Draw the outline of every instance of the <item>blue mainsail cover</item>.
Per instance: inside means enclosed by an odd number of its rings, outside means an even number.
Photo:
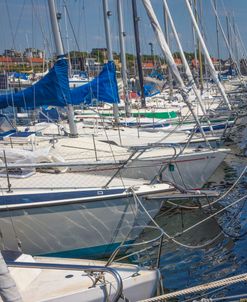
[[[67,104],[71,104],[71,99],[69,86],[68,75],[68,64],[67,60],[63,57],[58,59],[47,75],[46,75],[39,81],[30,87],[21,91],[17,93],[13,94],[0,95],[0,108],[5,108],[9,106],[28,108],[30,109],[41,106],[45,105],[58,106],[66,106]]]
[[[103,69],[98,76],[88,83],[78,87],[71,90],[71,98],[72,104],[77,105],[81,103],[85,103],[86,104],[91,105],[95,104],[95,101],[99,102],[114,103],[118,103],[120,102],[118,93],[118,89],[116,77],[116,70],[115,65],[113,61],[109,61],[108,63],[104,64]]]
[[[144,94],[146,97],[150,97],[156,95],[160,93],[160,91],[155,83],[148,83],[146,84],[145,84],[143,88],[144,88]],[[138,95],[141,95],[140,91],[139,93],[138,91]]]

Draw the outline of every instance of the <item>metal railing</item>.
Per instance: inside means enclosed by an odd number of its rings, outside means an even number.
[[[112,298],[112,302],[117,302],[121,296],[122,294],[123,289],[123,285],[121,277],[119,273],[114,269],[109,267],[103,266],[96,266],[78,265],[64,264],[44,263],[20,262],[6,261],[6,263],[9,267],[20,268],[46,269],[49,270],[49,269],[56,270],[82,271],[92,273],[92,272],[103,273],[108,273],[112,275],[116,281],[116,292]]]

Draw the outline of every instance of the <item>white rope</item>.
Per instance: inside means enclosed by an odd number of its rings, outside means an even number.
[[[244,199],[247,198],[247,194],[244,196],[233,202],[227,206],[218,211],[204,219],[193,225],[189,227],[181,232],[176,234],[173,236],[171,236],[162,229],[155,221],[143,205],[139,198],[135,193],[133,189],[132,188],[133,195],[139,203],[142,208],[147,215],[157,228],[170,240],[176,244],[183,247],[191,249],[197,249],[202,248],[211,244],[223,234],[223,230],[214,238],[209,242],[204,243],[206,244],[194,246],[184,244],[176,240],[175,238],[191,230],[209,220],[215,216],[229,208],[238,203]]]
[[[144,300],[140,300],[139,302],[151,302],[162,301],[167,299],[185,295],[187,294],[194,293],[202,291],[227,285],[231,285],[237,283],[247,281],[247,273],[243,274],[227,278],[212,282],[196,286],[178,291],[159,296],[157,297]]]

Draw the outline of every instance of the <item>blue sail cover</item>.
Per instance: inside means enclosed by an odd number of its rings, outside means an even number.
[[[143,86],[144,91],[144,95],[147,97],[150,97],[156,95],[160,93],[160,91],[158,87],[155,83],[148,83]],[[139,97],[141,94],[141,92],[138,92]]]
[[[39,81],[30,87],[21,91],[17,93],[13,94],[0,95],[0,109],[10,106],[28,108],[30,109],[41,106],[45,105],[58,106],[65,106],[71,103],[70,91],[69,87],[68,74],[68,64],[67,59],[63,58],[58,59],[47,75],[46,75]]]
[[[19,79],[28,80],[28,75],[25,73],[21,73],[15,72],[10,76],[14,76],[12,77]]]
[[[118,103],[120,102],[118,93],[118,89],[116,77],[116,70],[115,65],[113,61],[109,61],[108,63],[104,65],[103,69],[98,76],[88,83],[81,86],[75,88],[71,90],[71,98],[72,104],[77,105],[83,103],[90,105],[94,105],[96,100],[98,102],[114,103]]]
[[[154,70],[150,73],[152,74],[149,74],[150,77],[155,78],[161,81],[164,80],[165,80],[165,79],[164,75],[163,75],[156,70]]]

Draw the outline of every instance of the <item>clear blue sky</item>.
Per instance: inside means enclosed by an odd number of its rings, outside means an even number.
[[[0,34],[0,53],[5,49],[13,47],[18,50],[22,50],[27,47],[45,48],[48,54],[54,51],[50,27],[47,0],[0,0],[0,8],[1,12],[0,25],[1,29]],[[68,30],[66,34],[66,32],[63,3],[66,3],[78,42],[80,50],[85,51],[89,51],[93,48],[98,47],[105,47],[105,39],[101,0],[56,0],[57,9],[63,14],[61,23],[61,27],[65,49],[69,45],[69,50],[77,50],[76,43],[68,20],[67,24]],[[192,36],[191,23],[183,0],[168,0],[171,11],[185,51],[193,51],[193,41]],[[238,26],[243,40],[246,45],[247,41],[247,0],[217,0],[217,4],[222,22],[226,29],[225,17],[227,12],[234,16],[235,21]],[[139,15],[141,19],[140,24],[139,22],[142,53],[150,53],[150,47],[147,43],[152,42],[154,46],[154,50],[156,54],[161,54],[145,12],[143,8],[141,0],[137,0]],[[210,6],[210,0],[202,0],[203,14],[202,20],[206,35],[206,41],[211,54],[216,55],[215,19]],[[133,27],[131,7],[131,0],[123,0],[124,8],[124,19],[127,36],[126,39],[127,51],[134,53],[133,31]],[[111,33],[114,50],[118,52],[119,48],[117,25],[116,0],[109,0],[109,6],[112,11],[111,24]],[[152,0],[152,4],[163,27],[162,0]],[[222,38],[220,39],[221,49],[221,53],[224,58],[227,55],[226,48]],[[176,47],[171,34],[171,43],[172,51],[176,51]]]

